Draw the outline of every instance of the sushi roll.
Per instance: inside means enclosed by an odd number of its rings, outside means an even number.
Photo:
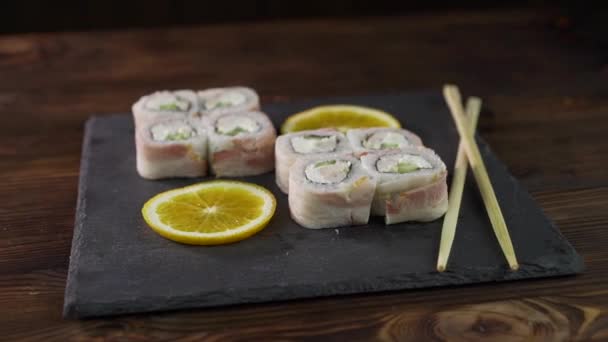
[[[404,129],[392,128],[365,128],[363,129],[354,129],[347,131],[347,137],[356,156],[360,156],[370,152],[393,149],[398,149],[410,146],[422,146],[422,141],[417,135]]]
[[[160,91],[141,97],[132,107],[132,112],[134,117],[135,127],[143,126],[148,123],[167,119],[176,118],[178,119],[187,118],[196,114],[199,110],[198,100],[195,92],[188,90],[179,90],[175,91]]]
[[[288,201],[291,215],[294,220],[303,227],[312,229],[340,227],[365,224],[369,221],[371,203],[373,199],[376,186],[376,178],[367,173],[362,166],[360,160],[348,154],[326,154],[317,156],[299,158],[291,167],[289,178],[289,190]]]
[[[203,127],[192,123],[182,117],[181,119],[171,119],[152,122],[138,128],[135,135],[136,143],[136,156],[137,170],[140,176],[147,179],[155,179],[175,177],[198,177],[207,175],[207,133]]]
[[[413,146],[395,150],[391,150],[367,154],[361,157],[363,166],[369,173],[378,178],[378,182],[372,206],[372,215],[385,216],[385,223],[390,224],[407,221],[431,221],[440,217],[447,211],[448,195],[446,180],[447,174],[446,166],[433,150],[419,146]]]
[[[315,130],[303,131],[282,135],[277,138],[275,146],[275,166],[276,182],[279,187],[284,193],[288,193],[289,189],[289,170],[291,166],[299,157],[310,156],[332,153],[351,153],[351,148],[344,134],[332,129]]]
[[[237,87],[213,88],[197,92],[201,115],[210,114],[222,114],[247,111],[258,111],[260,108],[260,103],[258,94],[253,89],[239,86]]]
[[[209,156],[213,173],[218,176],[229,176],[236,177],[262,174],[274,170],[274,145],[276,137],[276,131],[268,116],[260,112],[242,112],[230,114],[217,114],[203,117],[203,123],[208,132],[209,140]]]

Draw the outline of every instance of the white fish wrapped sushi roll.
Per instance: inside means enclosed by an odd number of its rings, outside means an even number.
[[[208,131],[209,141],[209,156],[213,173],[218,176],[230,176],[234,177],[263,174],[274,169],[274,145],[276,137],[276,131],[271,121],[263,112],[241,112],[239,113],[210,115],[203,117],[203,122]]]
[[[383,150],[398,149],[410,146],[422,146],[422,141],[417,135],[405,129],[391,128],[365,128],[361,129],[354,129],[347,131],[347,137],[356,156],[360,156],[370,152],[375,152]]]
[[[134,118],[136,128],[145,124],[161,120],[177,118],[178,119],[187,118],[199,112],[198,99],[195,92],[190,90],[164,91],[156,92],[142,97],[132,106],[132,111]]]
[[[407,221],[431,221],[440,217],[447,211],[448,195],[446,180],[447,174],[446,166],[433,150],[419,146],[401,148],[400,150],[391,150],[367,154],[361,157],[363,167],[371,174],[378,178],[378,182],[372,208],[372,215],[385,216],[385,223],[390,224]]]
[[[209,114],[223,114],[235,112],[252,111],[258,111],[260,108],[260,103],[258,94],[252,89],[247,87],[238,86],[234,87],[213,88],[197,92],[202,115]]]
[[[376,186],[376,178],[370,175],[363,169],[360,160],[348,154],[327,154],[318,156],[299,158],[291,167],[289,178],[289,192],[288,199],[291,216],[299,224],[304,227],[313,229],[339,227],[365,224],[369,221],[371,203],[373,199]]]
[[[321,129],[304,131],[282,135],[277,138],[275,146],[275,168],[276,182],[279,187],[284,193],[288,193],[289,189],[289,170],[292,165],[298,158],[306,156],[315,156],[330,153],[349,153],[352,151],[345,135],[334,129]]]
[[[137,170],[141,177],[149,179],[156,179],[174,177],[198,177],[207,175],[207,132],[200,124],[194,124],[183,118],[181,119],[172,119],[153,122],[137,128],[136,133],[136,154]]]

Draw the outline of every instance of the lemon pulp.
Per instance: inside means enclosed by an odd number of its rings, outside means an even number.
[[[354,128],[377,127],[387,127],[400,128],[401,125],[397,119],[390,114],[383,111],[368,107],[349,105],[327,105],[313,108],[290,116],[284,123],[281,128],[282,133],[286,133],[298,131],[332,127],[342,131]]]

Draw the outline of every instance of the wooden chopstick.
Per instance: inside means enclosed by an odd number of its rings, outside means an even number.
[[[443,93],[454,120],[471,167],[473,174],[478,186],[495,234],[505,257],[509,264],[511,270],[517,270],[519,267],[509,233],[497,199],[474,137],[474,132],[466,121],[462,105],[460,93],[457,87],[453,85],[445,85],[443,89]]]
[[[437,263],[437,270],[441,272],[445,271],[451,250],[455,234],[461,202],[463,190],[468,168],[468,162],[462,140],[459,144],[449,195],[448,204],[448,209],[444,217]],[[475,132],[477,124],[482,102],[480,98],[476,97],[468,97],[466,108],[467,115],[466,119],[471,130]]]

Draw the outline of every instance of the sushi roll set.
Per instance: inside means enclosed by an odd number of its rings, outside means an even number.
[[[259,97],[254,90],[244,87],[226,87],[209,89],[196,92],[190,90],[160,91],[142,97],[132,107],[135,126],[137,171],[142,178],[155,179],[178,177],[197,177],[206,176],[209,170],[218,176],[245,176],[262,174],[271,171],[274,167],[274,144],[276,132],[267,115],[259,111],[260,107]]]
[[[227,87],[195,91],[190,90],[160,91],[141,97],[132,107],[135,126],[137,172],[145,179],[159,179],[175,177],[201,177],[211,173],[219,177],[239,177],[263,174],[276,169],[275,176],[278,188],[288,195],[291,217],[302,226],[311,229],[339,227],[366,224],[370,215],[383,216],[386,224],[410,221],[432,221],[446,213],[448,200],[446,166],[432,150],[424,146],[420,137],[406,129],[381,127],[351,129],[344,133],[331,128],[300,131],[277,136],[275,128],[267,115],[260,111],[259,95],[253,90],[245,87]]]
[[[415,134],[404,129],[390,128],[349,129],[345,135],[335,130],[320,130],[302,131],[279,136],[275,147],[276,181],[279,188],[288,194],[289,208],[293,219],[306,228],[328,228],[366,224],[370,215],[384,216],[386,225],[409,221],[432,221],[446,213],[448,200],[446,166],[433,150],[423,146],[422,140]]]

